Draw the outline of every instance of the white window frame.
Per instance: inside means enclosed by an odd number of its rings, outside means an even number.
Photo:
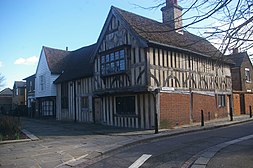
[[[46,76],[43,75],[39,76],[40,83],[39,81],[40,85],[40,91],[44,91],[45,89],[45,77]]]
[[[250,69],[249,68],[245,68],[245,78],[246,82],[249,82],[250,84],[251,80]]]

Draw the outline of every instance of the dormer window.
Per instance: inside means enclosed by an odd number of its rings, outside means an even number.
[[[125,71],[126,69],[126,53],[125,49],[120,49],[115,51],[114,51],[101,55],[101,74],[103,76],[115,74],[121,73]]]
[[[245,76],[246,82],[251,82],[250,69],[249,68],[245,68]]]

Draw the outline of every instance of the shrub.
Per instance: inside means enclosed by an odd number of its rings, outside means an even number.
[[[16,117],[5,116],[1,116],[0,121],[0,140],[11,139],[19,139],[20,135],[20,131],[21,125],[20,119]]]

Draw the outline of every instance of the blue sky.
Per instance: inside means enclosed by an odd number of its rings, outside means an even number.
[[[154,0],[94,0],[14,0],[0,0],[0,19],[1,23],[0,30],[0,73],[5,76],[5,87],[9,87],[12,88],[15,80],[21,80],[35,73],[37,64],[42,47],[42,46],[46,46],[61,49],[65,49],[67,45],[70,50],[74,50],[89,44],[95,43],[98,37],[108,13],[111,5],[157,20],[161,20],[161,14],[160,10],[150,11],[135,7],[133,4],[138,2],[139,5],[150,6],[154,5]]]

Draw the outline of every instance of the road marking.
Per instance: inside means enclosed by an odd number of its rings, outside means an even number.
[[[140,158],[135,161],[129,168],[138,168],[143,164],[144,164],[145,161],[149,159],[152,155],[144,154],[140,157]]]

